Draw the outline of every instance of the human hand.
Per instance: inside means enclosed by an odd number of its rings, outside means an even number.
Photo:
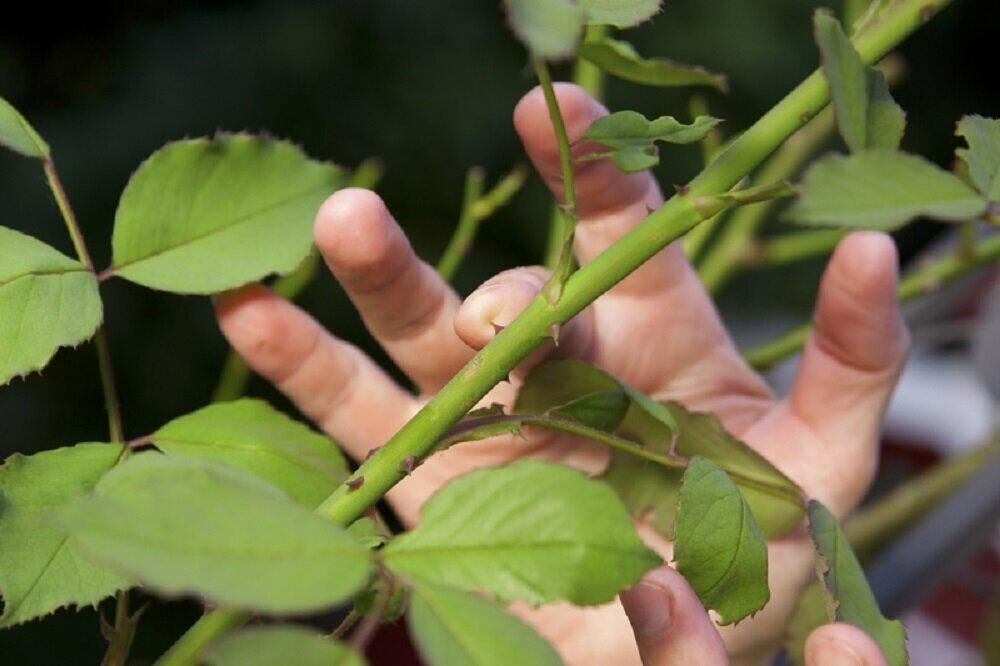
[[[863,496],[874,471],[879,428],[884,409],[906,357],[908,338],[896,301],[897,258],[890,238],[876,233],[856,233],[845,239],[835,252],[822,281],[811,336],[790,396],[776,400],[760,377],[744,363],[677,242],[662,251],[562,328],[559,349],[539,349],[519,371],[548,354],[573,355],[594,363],[655,398],[678,400],[694,410],[715,412],[730,431],[748,443],[841,517]],[[315,242],[374,336],[422,392],[414,398],[354,347],[333,337],[305,313],[257,285],[222,296],[217,305],[221,328],[237,352],[357,459],[388,439],[464,364],[539,293],[547,274],[539,267],[501,272],[464,302],[415,253],[379,198],[368,191],[347,189],[332,196],[317,215]],[[528,456],[560,461],[594,473],[607,464],[607,452],[596,444],[534,432],[527,442],[506,437],[466,444],[435,454],[386,496],[404,523],[414,525],[420,505],[446,481],[469,470]],[[579,221],[575,250],[581,264],[596,256],[664,201],[651,174],[622,174],[607,160],[579,164],[575,174]],[[755,617],[720,631],[730,655],[739,662],[765,662],[774,654],[799,592],[813,574],[813,552],[808,537],[800,531],[769,543],[771,602]],[[578,608],[563,604],[517,610],[557,647],[564,659],[571,664],[637,663],[639,658],[627,618],[618,602],[598,608]],[[513,120],[532,162],[557,197],[561,195],[557,147],[541,92],[535,89],[518,104]],[[580,138],[594,119],[607,112],[577,87],[560,84],[557,93],[571,142]],[[672,544],[640,522],[638,526],[647,543],[669,560]],[[515,383],[499,385],[483,402],[509,404],[516,391]],[[594,148],[583,143],[573,150],[578,157]]]

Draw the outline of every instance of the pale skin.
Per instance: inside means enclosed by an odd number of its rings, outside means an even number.
[[[896,302],[897,260],[893,242],[881,233],[858,232],[841,241],[823,276],[814,316],[815,326],[790,395],[779,399],[742,359],[677,242],[665,249],[562,328],[558,347],[539,350],[482,402],[510,404],[523,371],[549,354],[584,358],[655,398],[679,400],[691,409],[716,412],[727,427],[799,483],[808,496],[823,501],[837,516],[845,516],[862,497],[874,474],[879,430],[884,410],[907,356],[908,335]],[[366,190],[348,189],[334,194],[318,212],[314,241],[376,339],[419,389],[419,397],[405,390],[353,346],[334,337],[307,314],[257,285],[223,295],[216,304],[220,325],[227,339],[254,369],[284,392],[302,411],[358,460],[390,438],[444,383],[539,293],[547,273],[540,267],[512,269],[495,276],[463,301],[420,259],[380,198]],[[683,578],[667,567],[653,571],[618,603],[582,610],[562,604],[516,611],[551,641],[569,664],[767,663],[777,650],[799,590],[814,576],[813,550],[802,529],[769,544],[771,602],[753,618],[717,631]],[[386,496],[405,525],[416,524],[420,505],[446,481],[472,469],[530,456],[563,462],[593,473],[607,465],[607,452],[595,444],[532,431],[527,439],[499,438],[458,446],[433,456]],[[623,175],[608,161],[580,163],[575,173],[579,220],[575,249],[579,262],[588,262],[664,201],[650,173]],[[563,194],[556,142],[540,89],[528,93],[514,110],[514,125],[532,162],[557,199]],[[878,648],[856,628],[835,623],[811,635],[807,652],[812,664],[883,664]],[[606,110],[574,85],[562,84],[555,88],[571,142]],[[669,562],[672,545],[639,520],[641,536]],[[595,148],[584,144],[573,148],[577,157]]]

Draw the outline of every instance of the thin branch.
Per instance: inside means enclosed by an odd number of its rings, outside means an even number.
[[[741,263],[742,266],[749,267],[778,266],[794,263],[829,254],[846,234],[843,230],[832,229],[819,229],[786,234],[764,240],[752,245]]]
[[[94,342],[98,358],[99,370],[109,429],[109,439],[116,444],[123,444],[125,440],[121,414],[120,401],[117,393],[109,345],[103,323],[95,331]],[[60,179],[53,159],[49,157],[42,163],[48,184],[56,202],[80,261],[94,274],[95,268],[77,220]],[[128,590],[122,590],[116,594],[116,609],[114,629],[103,663],[109,666],[122,666],[127,658],[135,628],[130,623]],[[123,446],[117,462],[127,457],[130,451],[129,447]]]
[[[389,604],[396,587],[395,582],[387,572],[381,570],[382,585],[378,591],[371,609],[358,626],[357,630],[352,634],[349,644],[358,654],[364,654],[367,647],[374,636]]]
[[[361,617],[357,612],[352,609],[338,625],[328,636],[330,640],[339,640],[350,631],[360,618]]]
[[[943,284],[961,277],[982,266],[1000,259],[1000,234],[995,234],[980,242],[974,249],[971,257],[953,253],[918,268],[902,279],[899,284],[898,295],[900,301],[905,302],[935,290]],[[765,369],[799,352],[807,340],[813,328],[811,324],[804,323],[770,341],[751,348],[744,353],[744,357],[754,368]]]

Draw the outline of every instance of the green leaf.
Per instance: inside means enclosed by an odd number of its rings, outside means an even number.
[[[513,663],[522,666],[548,666],[562,663],[554,650],[528,626],[519,619],[505,612],[489,601],[463,591],[424,584],[414,587],[408,618],[409,627],[422,657],[431,666],[450,666],[459,664],[473,666],[506,666]]]
[[[913,219],[924,216],[944,221],[965,221],[981,215],[987,209],[985,200],[960,179],[917,156],[888,150],[872,150],[848,156],[832,155],[816,162],[807,171],[799,188],[799,198],[788,211],[788,218],[800,224],[888,230],[896,229]]]
[[[60,347],[76,345],[90,338],[101,323],[103,313],[96,277],[85,266],[37,240],[14,230],[0,227],[0,386],[17,377],[42,369]]]
[[[345,173],[335,165],[310,160],[295,146],[287,142],[243,134],[171,142],[148,158],[131,178],[119,202],[113,237],[113,270],[116,275],[145,286],[178,293],[206,294],[234,288],[273,273],[286,273],[294,270],[310,251],[313,219],[322,201],[342,184]]]
[[[590,62],[609,74],[634,83],[660,87],[707,86],[726,92],[728,88],[725,76],[711,72],[701,67],[682,64],[661,58],[642,58],[630,43],[609,38],[596,41],[584,41],[578,49],[578,56]]]
[[[890,621],[882,615],[860,564],[833,515],[819,501],[813,500],[808,503],[809,527],[816,549],[819,560],[818,570],[828,594],[828,607],[832,609],[830,621],[848,622],[862,629],[876,641],[891,666],[903,666],[907,663],[906,630],[902,623],[897,620]]]
[[[421,508],[421,523],[415,530],[397,537],[382,552],[386,565],[396,574],[414,580],[486,592],[503,601],[518,599],[534,604],[563,600],[579,605],[607,603],[621,590],[638,581],[644,572],[660,563],[660,558],[642,544],[624,507],[609,488],[575,470],[559,465],[526,460],[502,467],[475,471],[450,482]]]
[[[93,557],[154,590],[169,595],[195,593],[221,605],[276,614],[322,610],[348,598],[365,584],[372,569],[371,552],[337,526],[294,502],[275,487],[239,469],[203,460],[151,452],[134,455],[102,478],[91,497],[80,498],[57,514],[58,523]]]
[[[566,418],[596,429],[604,431],[613,431],[622,421],[629,407],[629,398],[620,390],[613,390],[588,394],[564,404],[551,411],[552,416]]]
[[[522,41],[534,57],[540,59],[552,59],[567,58],[573,55],[583,33],[585,13],[571,0],[504,0],[508,21],[515,35]]]
[[[50,514],[89,492],[105,472],[114,466],[122,450],[120,446],[100,443],[85,443],[28,456],[13,454],[0,467],[0,534],[4,543],[0,550],[0,588],[5,604],[0,627],[8,627],[49,614],[61,607],[94,605],[128,585],[125,580],[103,567],[93,563],[81,554],[76,543],[51,526],[47,519]]]
[[[49,157],[50,150],[47,144],[22,115],[6,100],[0,97],[0,145],[28,157],[45,159]]]
[[[828,83],[838,125],[842,136],[853,153],[873,148],[898,148],[905,128],[905,112],[892,100],[883,74],[876,69],[866,66],[838,21],[828,10],[819,9],[814,18],[816,40],[822,54],[822,68]]]
[[[652,121],[635,111],[622,111],[597,119],[588,129],[583,138],[611,148],[612,152],[605,154],[598,153],[587,156],[587,160],[611,157],[620,170],[627,172],[641,171],[658,163],[658,147],[654,144],[658,141],[676,144],[684,144],[700,141],[720,120],[706,116],[698,116],[691,125],[686,125],[670,116],[662,116]]]
[[[199,662],[212,666],[273,666],[277,664],[294,664],[298,666],[363,666],[366,662],[364,658],[344,644],[333,640],[311,629],[289,625],[251,627],[225,636],[209,646]]]
[[[678,571],[685,577],[706,607],[718,611],[723,625],[734,623],[759,611],[769,601],[767,545],[765,538],[750,509],[737,487],[723,470],[705,458],[697,455],[691,459],[683,477],[675,529],[674,557]]]
[[[577,0],[577,4],[586,12],[587,23],[605,24],[620,28],[628,28],[650,19],[660,11],[662,0]]]
[[[380,547],[389,541],[391,536],[384,533],[380,526],[373,518],[367,517],[362,517],[348,526],[347,531],[353,538],[367,547],[372,549]]]
[[[678,403],[660,403],[621,383],[600,369],[578,360],[565,359],[545,363],[533,370],[520,390],[512,416],[552,414],[562,406],[590,395],[620,390],[630,399],[630,407],[613,433],[614,437],[639,446],[651,455],[642,457],[626,451],[614,450],[609,468],[602,478],[614,488],[634,516],[648,519],[664,536],[672,533],[684,459],[700,454],[720,466],[731,476],[746,498],[765,534],[770,537],[786,533],[798,525],[805,514],[800,488],[757,452],[726,432],[714,415],[690,412]],[[589,433],[574,433],[615,446],[613,442],[603,440],[601,432]],[[522,419],[525,423],[550,427],[547,423]]]
[[[967,164],[970,176],[978,191],[993,202],[1000,201],[1000,119],[991,119],[976,115],[962,117],[958,124],[956,135],[963,137],[968,145],[968,149],[960,148],[955,153]]]
[[[275,485],[309,508],[315,508],[349,475],[347,464],[341,452],[331,440],[281,413],[262,400],[242,399],[233,402],[217,403],[176,419],[161,427],[152,437],[157,447],[168,454],[177,454],[218,461],[246,470]]]

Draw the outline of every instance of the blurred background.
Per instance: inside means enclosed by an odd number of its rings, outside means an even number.
[[[491,182],[525,159],[509,121],[516,101],[533,85],[524,51],[504,26],[498,0],[471,2],[374,0],[146,1],[70,4],[54,9],[47,3],[26,3],[0,23],[0,94],[21,110],[49,142],[98,267],[109,265],[111,231],[117,199],[131,173],[146,156],[169,140],[226,130],[265,130],[301,143],[309,154],[351,167],[370,155],[383,159],[386,174],[378,188],[422,255],[433,263],[444,248],[458,214],[464,173],[471,165],[483,166]],[[939,458],[964,449],[986,436],[996,419],[997,353],[1000,325],[994,279],[980,275],[920,306],[913,318],[925,328],[887,429],[889,446],[878,489],[883,490]],[[818,3],[804,0],[671,0],[658,20],[628,34],[640,52],[698,64],[729,74],[731,93],[705,92],[712,114],[725,119],[725,132],[735,132],[754,121],[818,64],[809,18]],[[127,435],[134,438],[209,402],[226,350],[207,299],[174,297],[113,280],[102,286]],[[901,48],[909,72],[893,94],[909,115],[903,147],[948,168],[953,160],[955,123],[962,114],[1000,115],[995,58],[996,0],[961,0]],[[107,437],[95,356],[90,347],[61,351],[43,373],[0,389],[0,457]],[[980,664],[975,645],[986,630],[989,602],[996,600],[997,556],[988,546],[951,581],[930,592],[911,623],[911,640],[929,640],[926,664]],[[823,262],[819,261],[739,276],[721,296],[719,305],[743,342],[761,339],[807,317]],[[544,248],[549,200],[536,177],[511,204],[486,223],[455,284],[463,294],[500,269],[538,262]],[[104,648],[93,609],[60,612],[45,621],[0,632],[0,664],[98,663]],[[0,223],[33,235],[68,253],[72,248],[37,164],[0,151]],[[385,360],[364,335],[358,318],[334,281],[323,274],[299,300],[331,329]],[[142,621],[134,652],[135,663],[149,663],[199,614],[194,603],[153,603]],[[609,108],[686,117],[689,91],[644,88],[613,80],[606,91]],[[657,172],[663,186],[688,181],[701,166],[699,149],[671,146]],[[897,236],[904,261],[946,239],[940,226],[919,222]],[[250,390],[291,411],[291,407],[256,379]],[[778,387],[790,376],[788,365],[773,376]]]

